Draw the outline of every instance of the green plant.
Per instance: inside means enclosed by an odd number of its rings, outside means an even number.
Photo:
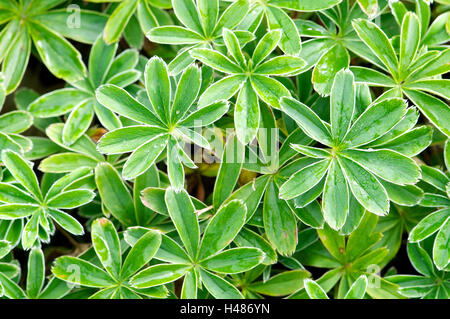
[[[450,147],[449,66],[450,14],[448,0],[87,0],[1,0],[0,13],[0,299],[244,299],[282,298],[291,299],[448,299],[450,294]]]

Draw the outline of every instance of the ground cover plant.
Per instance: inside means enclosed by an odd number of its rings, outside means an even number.
[[[450,51],[450,2],[446,0],[57,0],[1,0],[0,11],[0,298],[5,299],[177,299],[249,299],[272,298],[305,299],[448,299],[450,295]]]

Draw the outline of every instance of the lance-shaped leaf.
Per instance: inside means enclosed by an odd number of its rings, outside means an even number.
[[[161,134],[156,136],[141,146],[135,151],[131,155],[126,162],[123,168],[122,174],[123,178],[127,180],[135,178],[147,171],[155,162],[155,161],[166,147],[169,138],[165,134]]]
[[[328,129],[322,121],[309,107],[298,101],[292,98],[283,97],[280,102],[281,108],[284,112],[292,118],[302,129],[307,135],[323,144],[327,145],[331,145],[332,141],[331,135]]]
[[[404,76],[407,72],[409,67],[412,63],[414,59],[419,46],[420,40],[420,25],[419,20],[415,14],[408,12],[403,18],[401,29],[400,47],[399,62],[399,67],[400,77]]]
[[[109,132],[102,136],[97,147],[103,154],[119,154],[127,152],[132,152],[161,133],[165,132],[165,130],[159,127],[140,125],[135,125],[117,129]]]
[[[149,231],[138,240],[128,254],[123,264],[121,272],[121,278],[127,278],[134,274],[152,259],[155,254],[159,248],[161,241],[161,234],[156,231]]]
[[[235,135],[232,135],[226,143],[219,170],[214,187],[213,196],[213,204],[216,209],[230,196],[234,189],[243,165],[245,148]]]
[[[163,60],[157,57],[154,57],[147,62],[144,75],[147,94],[156,113],[162,121],[167,121],[170,119],[170,115],[171,87],[167,66]]]
[[[107,287],[114,284],[114,280],[108,274],[100,268],[86,261],[79,258],[68,256],[64,256],[56,259],[52,267],[52,272],[57,278],[74,284],[78,284],[89,287]]]
[[[45,264],[44,255],[41,249],[37,248],[33,248],[30,252],[28,260],[28,269],[26,289],[27,295],[31,298],[36,298],[40,292],[43,286],[45,278]]]
[[[338,157],[340,166],[342,167],[348,183],[353,194],[360,204],[369,211],[378,215],[384,215],[388,212],[389,206],[389,200],[386,191],[379,181],[370,173],[357,164],[352,161],[342,157]]]
[[[271,180],[268,185],[264,196],[263,211],[263,220],[268,239],[272,245],[276,248],[279,253],[286,256],[290,255],[294,252],[297,242],[297,221],[291,210],[291,209],[285,200],[280,199],[280,194],[277,185]]]
[[[81,103],[90,97],[87,93],[76,89],[69,88],[65,88],[48,93],[41,96],[30,104],[28,108],[29,112],[38,117],[50,117],[62,115],[68,112]]]
[[[355,147],[366,144],[387,133],[393,126],[399,122],[406,113],[406,104],[403,100],[396,98],[383,100],[368,107],[359,117],[352,126],[345,138],[345,145],[349,147]]]
[[[230,74],[238,74],[243,72],[243,69],[228,58],[224,55],[217,51],[209,49],[198,48],[190,51],[192,57],[199,60],[203,63],[219,71]]]
[[[168,283],[174,281],[183,276],[190,269],[191,265],[173,264],[161,264],[159,265],[155,265],[141,271],[131,278],[131,283],[134,287],[139,288],[146,288],[160,285]]]
[[[82,235],[84,234],[84,230],[82,225],[73,217],[68,214],[56,209],[49,208],[48,213],[56,223],[66,230],[72,234],[77,235]]]
[[[253,89],[249,80],[247,80],[244,84],[240,91],[238,96],[234,114],[235,116],[235,126],[238,138],[245,145],[247,144],[255,138],[257,131],[259,127],[259,113],[260,111],[258,98]]]
[[[82,61],[81,55],[69,42],[40,23],[33,23],[30,31],[33,41],[42,60],[49,70],[56,76],[64,79],[70,82],[75,82],[82,79],[87,73],[86,68]]]
[[[227,274],[231,274],[244,272],[249,270],[255,267],[260,264],[264,257],[262,251],[257,248],[249,248],[243,247],[241,248],[235,248],[223,251],[204,260],[201,263],[202,266],[214,272]]]
[[[303,168],[290,177],[280,188],[280,197],[284,199],[291,199],[300,195],[311,189],[313,187],[323,178],[327,171],[330,165],[330,160],[326,159],[312,164]]]
[[[95,170],[96,182],[101,199],[108,211],[124,225],[135,225],[134,211],[134,205],[130,194],[127,188],[124,184],[115,168],[114,168],[108,163],[99,163]]]
[[[199,243],[199,227],[197,217],[195,213],[195,209],[189,196],[184,189],[174,189],[170,187],[166,190],[165,199],[169,214],[186,249],[191,256],[195,256],[197,252]]]
[[[245,204],[242,201],[234,200],[222,206],[210,221],[206,227],[200,247],[198,257],[199,261],[220,251],[231,243],[244,225],[247,211]]]
[[[349,210],[349,193],[347,184],[343,173],[336,159],[333,159],[325,182],[322,204],[324,217],[329,226],[334,229],[337,230],[342,228],[347,218]]]
[[[116,230],[112,222],[105,218],[101,218],[94,221],[92,224],[91,234],[93,246],[97,255],[103,266],[112,277],[118,279],[121,271],[121,265],[122,261],[121,256],[121,252],[119,238]]]
[[[98,88],[96,92],[97,100],[106,108],[123,116],[139,122],[151,125],[161,126],[162,124],[160,120],[149,110],[143,105],[133,98],[128,92],[117,86],[109,84],[105,84]]]
[[[438,269],[443,270],[449,264],[450,260],[450,250],[449,246],[450,238],[450,218],[447,218],[446,222],[442,226],[440,230],[435,239],[433,247],[433,260]]]
[[[389,40],[385,34],[375,23],[365,20],[361,19],[357,19],[352,22],[354,28],[358,35],[361,39],[370,49],[384,65],[388,68],[390,72],[394,77],[397,76],[398,68],[398,62],[397,57],[393,48]]]
[[[173,103],[170,112],[170,118],[172,123],[177,123],[184,116],[196,99],[201,87],[201,70],[197,67],[195,65],[191,65],[184,71],[178,83]]]
[[[108,20],[105,27],[104,32],[104,39],[107,44],[117,41],[124,30],[135,10],[139,2],[138,0],[126,0],[121,2],[114,11]]]
[[[442,226],[450,216],[450,209],[446,208],[439,210],[430,214],[421,220],[411,231],[409,237],[409,242],[417,242],[425,239],[433,234],[442,227]]]
[[[323,289],[319,284],[312,280],[308,278],[304,280],[304,283],[305,289],[308,295],[311,299],[329,299],[326,293]]]
[[[218,276],[212,273],[202,269],[200,269],[200,273],[202,282],[207,290],[217,299],[242,299],[244,298],[240,292],[232,284]]]
[[[355,110],[355,92],[356,90],[353,75],[349,70],[341,70],[336,74],[331,91],[330,102],[330,113],[331,133],[338,143],[342,141],[348,130],[352,121]]]
[[[9,150],[4,150],[2,153],[2,160],[4,164],[17,181],[33,194],[37,199],[42,200],[42,196],[36,176],[33,171],[31,166],[21,156],[14,152]]]

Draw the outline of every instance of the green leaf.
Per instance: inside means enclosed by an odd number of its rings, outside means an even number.
[[[368,280],[366,276],[365,275],[361,275],[350,287],[344,298],[345,299],[362,299],[365,295],[368,284]]]
[[[374,176],[359,165],[352,161],[338,156],[339,163],[344,172],[348,184],[354,196],[363,207],[372,213],[383,216],[389,211],[389,202],[386,190]]]
[[[27,295],[31,298],[36,298],[39,294],[43,286],[45,278],[45,265],[44,254],[40,248],[35,248],[30,251],[27,267],[28,265],[28,273],[27,278],[26,289]]]
[[[97,100],[106,108],[123,116],[142,123],[159,126],[163,123],[149,110],[135,99],[126,91],[114,85],[107,84],[100,87],[96,90]]]
[[[237,134],[238,139],[245,145],[252,141],[256,137],[257,131],[259,127],[259,122],[260,118],[259,113],[260,112],[258,99],[255,93],[249,80],[247,80],[242,87],[239,92],[235,108],[234,117],[235,115],[235,126]]]
[[[249,270],[255,267],[262,262],[264,256],[261,250],[254,248],[249,248],[243,247],[241,248],[234,248],[226,250],[201,261],[201,265],[207,269],[212,271],[216,273],[231,274],[244,272]]]
[[[387,133],[396,124],[401,120],[406,113],[406,104],[403,100],[396,98],[392,98],[383,100],[368,107],[356,120],[345,137],[345,145],[348,147],[357,147],[368,143]]]
[[[171,87],[167,66],[163,60],[157,57],[154,57],[149,60],[145,68],[144,76],[147,94],[156,113],[163,122],[170,120],[170,115]]]
[[[332,159],[331,163],[324,187],[322,205],[324,218],[328,225],[335,230],[341,229],[344,225],[349,212],[349,196],[348,187],[343,173],[336,159]]]
[[[200,97],[198,104],[201,108],[202,107],[209,105],[220,100],[227,100],[236,94],[236,93],[241,87],[246,79],[246,76],[242,75],[235,75],[231,76],[225,77],[224,78],[216,82],[207,88]]]
[[[279,44],[280,48],[287,54],[292,55],[296,55],[300,52],[301,46],[300,36],[294,22],[292,20],[284,11],[279,8],[272,6],[266,6],[266,12],[267,20],[270,30],[275,30],[277,29],[281,30],[282,34]]]
[[[408,243],[407,248],[408,256],[411,263],[414,268],[421,274],[428,277],[434,277],[435,273],[433,263],[430,257],[426,251],[421,247],[417,244],[412,243]]]
[[[2,72],[5,76],[4,81],[4,85],[6,93],[11,93],[17,88],[21,81],[23,77],[27,67],[30,55],[31,49],[31,42],[29,34],[27,30],[20,28],[22,29],[15,31],[20,35],[15,38],[10,50],[8,50],[4,60],[2,64]],[[1,58],[1,51],[0,56]]]
[[[95,170],[95,178],[97,187],[101,198],[107,210],[108,211],[123,224],[128,226],[135,225],[136,222],[134,216],[131,212],[134,212],[134,206],[131,195],[115,168],[108,163],[99,163]]]
[[[430,95],[414,90],[405,90],[405,93],[427,118],[442,132],[448,136],[450,136],[450,109],[447,104],[440,100]]]
[[[294,270],[290,271],[286,271],[273,276],[265,282],[258,282],[250,284],[247,289],[264,295],[276,297],[289,295],[302,288],[304,279],[310,277],[310,273],[305,270]]]
[[[137,7],[139,0],[125,0],[120,3],[113,12],[109,18],[106,24],[104,31],[104,39],[107,44],[117,42]]]
[[[56,223],[66,230],[72,234],[77,235],[82,235],[84,234],[84,230],[82,225],[73,217],[68,214],[56,209],[49,208],[48,213]]]
[[[277,256],[276,252],[272,247],[268,241],[266,241],[263,237],[252,231],[244,227],[235,238],[234,242],[241,247],[254,247],[260,249],[264,254],[263,258],[262,263],[268,265],[275,263],[277,260]]]
[[[73,153],[58,153],[45,158],[42,160],[39,166],[39,170],[50,173],[61,173],[70,172],[80,167],[95,168],[98,162],[97,160],[92,158],[92,157],[81,154]]]
[[[12,248],[12,247],[9,241],[3,240],[1,240],[0,243],[0,259],[2,258],[9,253]]]
[[[109,71],[114,59],[117,49],[117,44],[107,45],[103,40],[102,36],[99,36],[93,45],[90,53],[88,67],[89,65],[89,77],[94,87],[98,87],[99,85],[103,84]]]
[[[193,204],[187,193],[184,189],[178,189],[176,190],[171,187],[166,190],[165,197],[165,201],[168,209],[169,215],[176,228],[185,247],[191,257],[196,255],[198,249],[200,232],[197,218]]]
[[[38,200],[42,200],[42,194],[36,176],[33,171],[31,166],[21,156],[14,152],[9,150],[2,150],[2,160],[4,164],[17,181],[35,196]]]
[[[213,123],[222,118],[227,112],[229,108],[229,104],[224,101],[219,101],[206,106],[200,108],[188,115],[183,119],[179,123],[180,126],[189,127],[202,127],[207,126]]]
[[[330,159],[326,159],[314,163],[305,167],[298,171],[293,175],[281,186],[280,191],[280,197],[284,199],[292,199],[306,192],[316,185],[324,176],[327,172],[330,166]]]
[[[298,101],[292,98],[283,97],[280,102],[281,108],[284,112],[292,118],[302,129],[307,135],[323,144],[328,145],[332,144],[331,139],[332,141],[331,135],[328,129],[322,121],[309,107]]]
[[[238,74],[243,72],[242,68],[237,65],[224,55],[220,52],[209,49],[203,48],[197,48],[190,51],[192,57],[199,60],[203,63],[219,71],[229,74]]]
[[[354,75],[356,83],[364,83],[368,84],[372,86],[383,87],[394,87],[396,84],[391,77],[387,76],[380,72],[369,68],[358,66],[351,66],[350,69]]]
[[[123,264],[121,274],[121,278],[128,278],[134,274],[152,259],[155,254],[159,248],[161,241],[161,234],[156,231],[148,231],[145,235],[140,238],[134,245],[128,254]]]
[[[19,285],[18,285],[4,274],[0,272],[0,282],[2,286],[3,292],[4,294],[10,298],[19,299],[24,299],[27,297],[24,292],[20,287]]]
[[[158,264],[160,265],[155,265],[141,271],[131,278],[131,283],[133,287],[140,288],[145,288],[157,286],[164,284],[169,283],[178,279],[185,275],[186,272],[190,269],[191,265],[175,264]]]
[[[310,279],[305,279],[304,282],[304,286],[306,291],[308,295],[311,299],[329,299],[326,293],[320,285],[314,281]]]
[[[43,95],[38,98],[29,105],[28,110],[30,112],[35,116],[45,118],[63,115],[70,111],[77,106],[81,104],[85,101],[90,97],[87,93],[76,89],[68,88],[57,90]]]
[[[258,65],[265,60],[268,55],[276,48],[281,38],[282,34],[281,30],[277,29],[278,30],[272,30],[266,33],[261,39],[258,43],[253,53],[252,61],[255,66]]]
[[[233,191],[237,182],[243,165],[245,148],[244,147],[234,134],[230,137],[225,145],[220,166],[214,187],[213,196],[213,205],[215,209],[218,209],[221,204],[228,198]]]
[[[294,252],[297,242],[297,222],[293,214],[291,209],[285,200],[280,199],[281,194],[273,181],[270,181],[267,187],[264,198],[263,207],[263,217],[264,227],[269,241],[279,253],[286,256],[290,255]]]
[[[283,97],[289,97],[290,93],[288,89],[282,84],[279,81],[269,77],[256,74],[251,77],[252,86],[256,93],[258,94],[259,98],[269,105],[277,109],[281,108],[280,107],[279,100]]]
[[[356,88],[354,82],[353,74],[347,70],[341,70],[336,75],[331,90],[330,103],[331,133],[338,144],[343,140],[351,124],[355,111],[355,94]]]
[[[95,197],[95,193],[93,191],[85,189],[81,189],[77,190],[68,190],[46,200],[48,206],[56,208],[67,209],[72,209],[81,206],[85,205],[91,201]]]
[[[179,0],[177,1],[172,1],[173,9],[177,17],[184,25],[193,30],[199,33],[203,33],[202,26],[199,17],[199,12],[197,8],[192,0]]]
[[[197,277],[197,274],[195,270],[191,269],[186,273],[184,278],[183,283],[181,294],[181,299],[196,299],[197,297],[197,284],[199,281]]]
[[[37,15],[33,15],[33,20],[34,20],[46,26],[50,29],[55,31],[64,37],[69,38],[82,43],[91,44],[95,42],[98,37],[103,31],[103,29],[107,21],[107,16],[102,13],[83,9],[75,11],[74,8],[68,7],[69,8],[54,9],[50,11],[43,11]],[[77,21],[78,18],[80,22],[78,26]]]
[[[340,70],[349,66],[350,58],[348,53],[345,47],[339,44],[335,45],[324,54],[320,58],[315,67],[313,73],[312,80],[315,90],[322,95],[326,95],[330,94],[335,76]]]
[[[205,270],[200,269],[200,274],[202,282],[207,290],[211,293],[211,295],[217,299],[244,299],[241,293],[234,286],[224,279]]]
[[[450,209],[446,208],[439,210],[430,214],[421,220],[411,231],[409,235],[409,242],[417,242],[425,239],[433,234],[442,227],[442,226],[446,221],[450,215]]]
[[[232,200],[221,207],[217,213],[213,217],[208,224],[204,232],[197,259],[202,260],[220,251],[230,244],[239,232],[245,223],[247,210],[243,202],[238,200]],[[222,226],[227,225],[227,228]]]
[[[113,278],[118,279],[120,278],[122,260],[121,257],[120,241],[116,230],[112,222],[105,218],[96,219],[92,224],[91,231],[92,243],[96,253],[103,266],[106,270]]]
[[[153,126],[137,125],[135,126],[130,126],[116,129],[107,133],[100,139],[97,147],[99,151],[105,154],[119,154],[133,151],[154,138],[165,132],[165,130],[161,128]]]
[[[35,213],[39,208],[39,206],[27,204],[8,204],[4,205],[0,205],[0,215],[1,219],[7,219],[5,220],[21,218],[29,216]]]
[[[188,44],[195,44],[203,42],[203,37],[199,34],[191,30],[178,26],[162,26],[160,27],[153,28],[146,34],[149,40],[156,43],[177,45]]]
[[[184,71],[180,79],[176,90],[174,100],[170,112],[170,118],[172,123],[176,123],[184,116],[196,99],[200,90],[202,80],[201,75],[201,70],[197,67],[195,65],[191,65]]]
[[[123,168],[122,174],[123,178],[127,180],[135,178],[147,171],[155,162],[155,161],[166,147],[168,139],[166,135],[157,135],[150,140],[145,144],[136,149],[128,159]]]
[[[21,189],[11,184],[5,183],[0,183],[0,201],[4,203],[17,204],[38,204],[38,201],[29,194]]]
[[[75,82],[82,79],[87,73],[86,68],[82,60],[81,55],[68,41],[39,23],[33,23],[30,31],[33,41],[42,60],[49,70],[56,76],[70,82]]]
[[[340,153],[342,155],[354,161],[366,169],[380,178],[399,185],[412,184],[417,183],[421,176],[420,168],[415,161],[405,156],[393,151],[384,149],[385,150],[346,150]]]
[[[52,273],[59,279],[75,284],[79,284],[84,286],[98,288],[111,286],[116,282],[104,271],[98,267],[86,261],[76,257],[68,256],[64,256],[56,259],[52,267]]]
[[[352,22],[352,24],[355,30],[360,38],[370,49],[376,56],[389,70],[391,74],[395,77],[397,76],[398,68],[398,62],[397,57],[393,48],[389,40],[384,32],[374,23],[366,20],[361,19],[357,19]]]
[[[407,75],[408,70],[414,59],[417,51],[419,47],[420,39],[420,24],[419,20],[415,14],[408,12],[403,18],[401,29],[400,49],[399,56],[399,69],[400,77],[403,78]]]
[[[232,57],[235,62],[240,66],[245,69],[247,64],[240,47],[239,45],[239,41],[235,34],[231,31],[227,29],[223,28],[223,36],[224,42],[228,51]]]

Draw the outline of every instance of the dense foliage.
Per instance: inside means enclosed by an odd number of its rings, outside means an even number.
[[[426,298],[449,299],[450,290],[450,81],[446,78],[450,69],[450,0],[146,0],[0,0],[0,152],[0,298],[307,298]]]

